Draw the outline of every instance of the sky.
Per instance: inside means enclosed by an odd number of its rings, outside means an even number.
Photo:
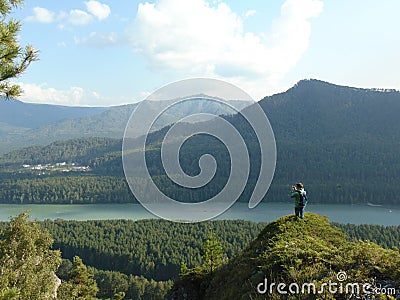
[[[162,0],[152,1],[122,0],[115,1],[101,0],[79,1],[27,0],[23,7],[13,10],[12,17],[21,21],[22,28],[19,37],[21,45],[31,44],[40,51],[39,61],[32,63],[26,72],[15,80],[25,90],[20,100],[27,102],[59,104],[73,106],[110,106],[141,101],[157,89],[169,83],[189,78],[204,77],[224,80],[241,88],[257,101],[267,96],[287,90],[300,80],[314,78],[341,85],[368,88],[387,88],[400,89],[400,33],[400,1],[396,0],[235,0]]]

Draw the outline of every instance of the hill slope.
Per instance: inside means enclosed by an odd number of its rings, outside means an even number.
[[[339,86],[315,80],[304,80],[286,92],[263,99],[260,104],[268,116],[274,131],[277,145],[277,164],[274,180],[266,197],[267,201],[287,201],[286,197],[289,186],[297,181],[303,181],[309,191],[310,198],[313,203],[366,203],[394,205],[399,204],[397,187],[400,173],[400,121],[395,117],[400,111],[400,93],[396,91],[380,91]],[[116,181],[115,185],[121,187],[124,201],[109,194],[107,202],[135,201],[123,183],[120,140],[97,139],[89,138],[54,143],[48,146],[23,149],[4,156],[0,163],[3,172],[10,164],[20,167],[22,163],[30,164],[58,162],[62,160],[78,162],[90,166],[92,171],[84,175],[113,175],[106,182]],[[214,180],[203,189],[182,189],[172,183],[167,177],[162,167],[160,151],[161,142],[168,127],[148,135],[153,145],[146,154],[148,165],[160,189],[176,199],[198,201],[216,193],[227,180],[230,168],[230,159],[225,147],[215,139],[204,136],[196,136],[185,142],[180,153],[183,171],[193,175],[199,173],[198,159],[205,153],[214,154],[218,164],[217,172]],[[245,190],[239,201],[247,201],[256,182],[261,160],[256,138],[250,127],[240,115],[226,117],[245,138],[251,158],[251,173]],[[104,126],[104,130],[97,132],[105,135],[106,131],[113,132],[113,127],[117,131],[122,119],[128,116],[124,107],[117,107],[96,116],[85,117],[85,121],[74,129],[73,124],[78,124],[79,119],[64,121],[70,122],[71,130],[64,137],[87,126],[90,135],[95,133],[95,129]],[[20,174],[13,177],[8,173],[3,177],[10,180],[3,183],[3,193],[7,192],[8,199],[32,199],[29,195],[21,196],[21,190],[28,190],[33,194],[36,185],[42,186],[43,192],[52,180],[48,178],[35,178],[35,184],[24,177],[24,183],[20,182]],[[84,182],[87,178],[72,178],[70,174],[57,174],[63,178],[67,177],[67,181],[75,181],[70,185],[81,189],[66,193],[76,195],[73,199],[79,200],[80,191],[86,190]],[[91,193],[90,204],[103,197],[95,193]],[[59,193],[57,202],[69,202]],[[7,191],[13,186],[18,187],[19,191]],[[103,125],[101,115],[107,115]],[[11,201],[1,197],[1,201]],[[85,123],[90,118],[93,122]]]
[[[400,136],[399,128],[400,124],[396,116],[400,110],[400,91],[367,89],[341,86],[313,79],[300,81],[286,92],[262,99],[259,103],[267,113],[278,138],[301,138],[325,140],[334,139],[362,141],[365,137],[370,137],[386,139],[391,139]]]
[[[400,91],[381,91],[340,86],[316,80],[303,80],[286,92],[262,99],[259,103],[267,115],[274,131],[277,147],[277,162],[275,174],[271,187],[265,199],[269,201],[285,201],[290,185],[301,180],[311,192],[310,197],[313,202],[326,203],[354,203],[399,204],[399,199],[396,195],[400,171],[400,157],[398,153],[400,149],[400,121],[396,116],[400,111]],[[180,155],[183,169],[190,174],[198,174],[200,170],[196,162],[205,153],[216,153],[215,157],[218,165],[217,173],[213,181],[207,187],[191,191],[184,189],[177,190],[171,194],[190,199],[204,199],[211,189],[220,191],[221,183],[226,182],[230,169],[230,159],[229,154],[220,142],[212,137],[196,136],[187,141],[181,149]],[[255,134],[242,116],[235,115],[227,118],[238,130],[246,142],[251,159],[250,176],[240,201],[248,201],[258,177],[258,173],[261,163],[260,151]],[[153,176],[166,177],[161,168],[160,152],[151,154],[151,159],[148,163],[150,169],[154,170]]]
[[[400,283],[400,254],[398,250],[388,250],[370,242],[348,242],[340,229],[332,226],[325,217],[313,214],[306,214],[305,220],[297,220],[292,216],[285,216],[267,225],[255,240],[250,244],[248,248],[211,274],[207,273],[201,268],[195,269],[185,275],[177,282],[167,298],[176,300],[181,299],[266,299],[286,299],[287,295],[278,292],[277,285],[280,283],[285,284],[284,291],[295,299],[314,299],[319,291],[324,291],[319,295],[325,299],[345,299],[350,296],[345,289],[347,283],[360,283],[359,295],[363,294],[362,284],[367,283],[399,289]],[[336,294],[329,291],[327,287],[323,288],[322,283],[335,282]],[[312,288],[302,293],[301,289],[304,283],[316,285],[316,294]],[[296,291],[295,285],[288,289],[291,282],[300,287],[300,292]],[[343,294],[339,289],[341,282],[343,286]]]
[[[312,190],[319,190],[312,197],[318,201],[335,196],[337,202],[399,203],[399,198],[393,197],[400,172],[400,157],[397,153],[400,149],[400,122],[396,115],[400,113],[400,91],[381,91],[340,86],[316,80],[303,80],[286,92],[263,99],[260,103],[267,115],[274,130],[278,151],[276,171],[272,188],[268,197],[277,199],[290,182],[301,180]]]

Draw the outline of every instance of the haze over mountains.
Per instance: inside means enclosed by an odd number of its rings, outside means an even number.
[[[340,86],[316,80],[303,80],[287,91],[262,99],[259,103],[267,115],[274,131],[277,145],[277,165],[274,180],[266,198],[269,201],[284,201],[288,187],[299,179],[312,191],[312,201],[326,203],[345,203],[400,204],[397,189],[400,171],[400,122],[397,116],[400,111],[400,92],[392,90],[381,91]],[[2,183],[3,194],[0,198],[5,202],[25,201],[39,203],[43,201],[39,192],[34,201],[31,194],[36,190],[47,191],[46,201],[53,203],[69,203],[71,196],[78,203],[121,202],[134,201],[127,188],[122,171],[120,140],[99,139],[87,138],[101,136],[121,138],[127,120],[133,107],[129,105],[109,108],[92,108],[82,112],[79,118],[69,118],[46,124],[40,124],[38,129],[23,130],[21,124],[13,123],[7,118],[3,125],[18,127],[21,131],[13,135],[8,132],[0,137],[3,151],[25,143],[41,142],[42,147],[25,148],[2,157],[0,162],[4,177],[11,181]],[[215,153],[220,170],[215,181],[203,190],[189,191],[180,191],[166,179],[159,160],[159,148],[165,129],[149,135],[156,146],[145,154],[150,158],[149,167],[163,189],[173,195],[179,195],[184,200],[198,201],[214,193],[226,180],[229,175],[229,156],[220,144],[205,137],[192,138],[186,145],[181,157],[182,167],[186,172],[194,175],[198,173],[198,158],[205,153]],[[24,163],[54,163],[61,161],[76,161],[91,168],[89,174],[53,174],[39,178],[31,174],[23,178],[10,176]],[[246,202],[256,179],[260,161],[257,141],[243,118],[238,115],[226,117],[246,139],[251,156],[251,176],[241,199]],[[85,139],[60,142],[45,147],[50,141],[80,137]],[[11,186],[18,187],[18,192],[9,192]],[[102,187],[93,186],[94,182],[104,182]],[[57,194],[56,200],[51,200],[52,191]],[[71,186],[66,189],[67,181]]]
[[[17,100],[2,99],[0,102],[0,155],[12,150],[33,145],[46,145],[54,141],[85,137],[99,137],[122,138],[128,120],[137,103],[133,104],[109,107],[75,107],[54,105],[25,103]],[[213,103],[211,104],[206,101],[184,102],[178,110],[171,110],[165,113],[162,121],[155,124],[155,130],[167,125],[177,119],[180,115],[184,116],[192,111],[196,111],[200,108],[209,113],[218,115],[226,113],[226,108],[219,104]],[[146,101],[142,104],[146,106],[147,111],[156,111],[158,106],[157,101]],[[242,108],[249,104],[245,101],[235,101],[238,107]]]

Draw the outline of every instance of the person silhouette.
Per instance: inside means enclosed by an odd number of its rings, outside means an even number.
[[[290,198],[295,198],[294,206],[295,204],[295,214],[296,218],[301,217],[299,218],[304,218],[304,210],[307,204],[307,201],[306,192],[304,189],[304,185],[300,182],[293,186],[291,188]]]

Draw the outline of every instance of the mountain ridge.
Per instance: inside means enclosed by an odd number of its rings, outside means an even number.
[[[99,137],[122,138],[125,130],[126,125],[132,113],[139,103],[107,107],[76,107],[42,104],[34,104],[26,103],[16,100],[4,100],[4,102],[0,102],[0,154],[23,147],[38,145],[44,145],[59,140],[65,140],[84,137]],[[227,111],[222,104],[215,103],[210,104],[205,101],[186,101],[182,105],[163,114],[163,119],[155,123],[152,130],[157,130],[172,123],[181,116],[184,116],[192,111],[201,110],[204,112],[214,114],[222,114]],[[140,102],[148,113],[157,112],[159,105],[158,101],[151,100]],[[243,101],[237,101],[235,105],[240,108],[244,107],[249,102]],[[141,124],[138,124],[138,134],[145,134],[145,128],[139,130]]]
[[[50,104],[45,104],[24,102],[17,99],[0,98],[0,120],[11,125],[32,128],[57,121],[59,121],[71,117],[76,117],[87,116],[100,113],[106,110],[106,107],[91,107],[69,106]]]
[[[311,192],[310,197],[314,203],[368,203],[398,205],[399,200],[397,196],[398,175],[400,171],[399,143],[400,139],[400,123],[396,115],[400,112],[400,93],[396,91],[380,91],[342,87],[314,80],[309,80],[300,83],[288,91],[265,98],[259,103],[266,113],[274,131],[278,153],[275,175],[272,184],[264,201],[282,202],[291,184],[301,180]],[[182,148],[181,158],[183,170],[189,174],[198,174],[199,170],[197,162],[200,156],[211,151],[216,154],[218,166],[216,181],[203,190],[182,190],[173,185],[167,179],[160,160],[160,150],[161,142],[168,129],[166,127],[147,135],[152,145],[145,154],[149,159],[148,166],[152,174],[171,196],[179,195],[183,200],[199,201],[221,186],[229,174],[229,155],[217,141],[200,136],[189,139]],[[114,148],[107,149],[107,143],[97,146],[82,142],[83,147],[97,147],[99,155],[84,158],[92,170],[93,174],[114,176],[119,182],[124,177],[120,151],[116,151],[121,140],[112,142]],[[236,127],[246,141],[251,158],[250,177],[244,192],[238,200],[247,202],[256,181],[261,159],[257,146],[257,140],[249,125],[238,115],[226,116],[226,120]],[[23,157],[23,162],[38,162],[38,158],[42,159],[41,163],[49,163],[40,153],[49,153],[54,150],[38,147],[35,151],[14,155],[15,159]],[[68,143],[76,143],[67,141],[56,151],[71,150]],[[91,199],[95,204],[100,195],[93,193]],[[124,199],[130,199],[128,190],[123,190]],[[41,178],[38,182],[51,181],[50,178]],[[23,195],[12,195],[12,199],[17,199]],[[73,153],[68,153],[69,157],[78,157]],[[77,178],[74,184],[83,180]],[[62,158],[67,156],[56,156]]]

